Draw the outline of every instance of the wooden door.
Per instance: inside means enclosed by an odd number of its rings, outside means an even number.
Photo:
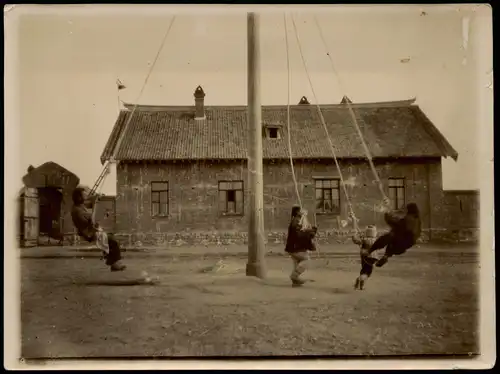
[[[24,194],[22,204],[23,211],[22,212],[23,225],[22,230],[22,236],[21,241],[23,247],[31,247],[36,246],[38,242],[39,226],[39,207],[38,192],[36,188],[26,188]]]

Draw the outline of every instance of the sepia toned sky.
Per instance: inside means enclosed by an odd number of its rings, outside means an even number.
[[[478,118],[478,77],[485,75],[492,66],[478,65],[478,56],[491,48],[491,26],[483,27],[491,18],[481,17],[470,7],[371,6],[367,7],[338,7],[313,13],[303,10],[294,14],[302,47],[320,104],[338,103],[345,93],[355,102],[402,100],[415,97],[419,105],[460,154],[458,162],[443,160],[445,189],[466,189],[479,188],[476,171]],[[120,109],[115,81],[118,77],[128,88],[120,92],[121,99],[127,102],[135,101],[172,17],[165,6],[154,12],[145,8],[134,14],[123,12],[79,12],[75,5],[70,13],[55,6],[44,6],[44,14],[23,14],[18,21],[18,69],[21,155],[20,166],[23,173],[30,164],[37,166],[46,161],[54,161],[76,173],[84,184],[92,185],[102,169],[99,158]],[[193,93],[197,85],[202,85],[206,93],[206,105],[246,104],[246,13],[184,12],[178,15],[140,102],[144,104],[183,105],[194,104]],[[261,15],[262,104],[287,104],[286,52],[283,13],[278,11]],[[296,104],[303,95],[314,101],[303,67],[289,16],[288,33],[291,70],[291,101]],[[314,21],[317,16],[343,85],[339,88]],[[102,189],[106,193],[116,193],[113,174]],[[483,28],[478,28],[479,18]]]

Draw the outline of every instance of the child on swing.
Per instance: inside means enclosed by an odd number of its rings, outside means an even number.
[[[372,246],[369,251],[370,253],[379,249],[385,248],[385,252],[382,258],[376,264],[377,267],[381,267],[387,262],[389,258],[395,255],[401,255],[414,246],[421,234],[421,224],[420,215],[418,207],[415,203],[408,203],[404,209],[400,210],[389,210],[390,200],[386,198],[384,201],[385,209],[384,219],[390,228],[389,232],[379,237]]]
[[[314,241],[317,231],[317,227],[311,225],[307,217],[307,211],[295,205],[292,209],[291,219],[288,230],[288,233],[285,251],[290,254],[293,262],[293,270],[290,278],[294,287],[301,286],[306,282],[299,278],[304,272],[306,268],[306,264],[309,259],[309,251],[315,251],[316,247]]]
[[[73,223],[77,230],[79,236],[83,238],[90,243],[96,243],[97,247],[103,251],[104,258],[111,271],[122,271],[127,267],[121,263],[121,252],[119,244],[112,234],[105,233],[101,227],[95,221],[91,210],[95,200],[88,197],[83,187],[77,187],[72,193],[73,206],[71,212]]]
[[[386,263],[391,256],[404,254],[409,249],[415,245],[421,233],[421,224],[418,206],[414,203],[409,203],[404,211],[393,210],[389,210],[390,200],[385,197],[383,211],[385,211],[384,218],[390,228],[389,232],[376,238],[377,235],[375,226],[368,226],[365,232],[365,236],[361,238],[356,234],[352,241],[361,246],[361,254],[362,268],[359,276],[356,280],[355,285],[355,289],[363,289],[365,281],[371,274],[373,270],[373,266],[381,267]],[[385,247],[383,255],[380,259],[374,254]],[[357,221],[355,217],[351,215],[354,224],[357,231]]]

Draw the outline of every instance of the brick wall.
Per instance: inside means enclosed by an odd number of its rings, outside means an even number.
[[[479,211],[480,207],[479,202],[479,191],[475,190],[466,190],[462,191],[444,191],[443,196],[443,211],[446,212],[445,217],[444,226],[448,228],[450,236],[457,241],[474,241],[478,240],[478,236],[480,224],[479,219]]]
[[[245,162],[210,162],[148,164],[120,164],[117,172],[116,231],[129,246],[139,242],[145,245],[160,245],[164,243],[245,241],[248,224],[248,180]],[[388,177],[402,177],[406,179],[406,202],[415,201],[421,209],[425,239],[429,238],[429,234],[436,235],[443,231],[443,206],[441,159],[427,159],[427,160],[379,162],[376,167],[381,179],[387,186]],[[282,242],[289,220],[291,206],[296,203],[295,190],[289,162],[266,162],[264,166],[264,194],[266,235],[269,241]],[[320,230],[319,239],[341,241],[348,238],[348,228],[342,228],[339,221],[346,220],[348,211],[345,196],[341,189],[341,212],[340,216],[314,215],[315,191],[313,177],[339,177],[334,163],[302,162],[296,161],[295,170],[303,205],[310,213],[311,220],[316,222]],[[375,223],[381,228],[385,228],[382,215],[374,211],[374,206],[380,202],[381,196],[368,163],[363,161],[341,161],[341,167],[351,201],[362,226]],[[240,217],[223,217],[218,210],[218,180],[243,180],[245,185],[245,215]],[[150,184],[154,181],[169,181],[169,217],[156,218],[151,216],[151,197]]]
[[[98,200],[96,208],[96,221],[103,227],[106,232],[114,233],[115,229],[115,224],[116,220],[115,213],[115,196],[103,196]]]

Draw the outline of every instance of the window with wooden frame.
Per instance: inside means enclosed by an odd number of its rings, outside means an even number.
[[[399,210],[404,208],[406,199],[405,192],[405,178],[389,178],[389,187],[388,185],[389,196],[388,196],[391,201],[391,208],[394,210]]]
[[[244,204],[243,185],[243,181],[219,181],[219,212],[223,215],[244,215]]]
[[[322,214],[340,214],[340,180],[338,179],[320,178],[322,179],[315,179],[315,192],[316,208],[316,212]]]
[[[169,212],[169,186],[168,182],[151,182],[151,214],[153,217],[164,216],[168,216]]]

